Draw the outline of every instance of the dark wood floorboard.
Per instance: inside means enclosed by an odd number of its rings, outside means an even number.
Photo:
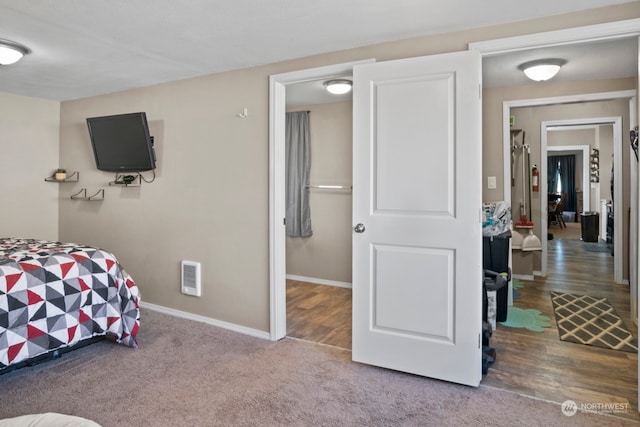
[[[549,260],[547,277],[524,282],[524,288],[518,290],[521,296],[513,305],[523,308],[535,308],[551,319],[552,326],[541,333],[499,325],[491,340],[491,344],[497,350],[497,360],[483,380],[483,385],[509,390],[522,394],[560,403],[570,399],[579,404],[622,403],[628,406],[629,410],[616,416],[640,421],[638,414],[637,383],[638,354],[625,352],[560,341],[549,293],[555,291],[607,297],[632,334],[637,337],[637,326],[630,318],[629,286],[613,284],[613,258],[609,253],[584,251],[580,238],[580,223],[568,223],[568,229],[553,228],[554,238],[548,242]],[[293,281],[287,281],[287,327],[289,336],[344,348],[351,349],[351,289]]]

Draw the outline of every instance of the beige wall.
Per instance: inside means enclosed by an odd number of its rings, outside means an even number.
[[[503,126],[502,108],[505,101],[512,101],[567,96],[590,93],[630,90],[636,90],[636,78],[620,79],[596,81],[560,82],[548,82],[544,84],[533,84],[514,87],[506,87],[490,88],[483,90],[483,176],[497,176],[497,189],[489,190],[483,184],[483,200],[487,202],[502,201],[504,192],[503,181],[503,154],[502,150],[503,142],[502,138]],[[516,127],[522,127],[518,120]],[[532,134],[528,132],[527,140]],[[537,130],[539,136],[539,126]],[[540,162],[538,158],[535,162]]]
[[[631,18],[640,16],[640,2],[620,6],[466,31],[437,35],[337,52],[244,70],[207,76],[113,94],[66,102],[61,105],[60,136],[61,163],[81,171],[81,183],[60,193],[60,239],[95,244],[115,253],[140,286],[145,301],[264,331],[269,330],[269,291],[268,142],[269,126],[268,77],[272,74],[370,58],[385,60],[464,50],[471,42]],[[159,158],[156,182],[137,188],[107,187],[112,175],[95,170],[85,123],[85,117],[146,110]],[[483,156],[484,174],[502,178],[501,132],[491,128],[500,125],[501,105],[484,100],[486,119],[490,121],[483,134],[487,148]],[[179,262],[184,259],[201,261],[203,269],[203,294],[200,299],[179,294]],[[105,188],[105,200],[101,202],[73,202],[68,199],[69,192],[86,186],[90,191]],[[598,84],[581,85],[588,92],[598,91]],[[236,116],[245,106],[250,114],[244,120]],[[503,99],[513,99],[517,92],[502,93]],[[527,94],[540,96],[544,90],[538,89]],[[568,85],[569,92],[577,85]]]
[[[260,330],[267,330],[268,324],[268,130],[267,113],[268,97],[263,71],[247,70],[187,80],[154,87],[63,103],[61,118],[61,155],[65,163],[80,170],[82,179],[75,188],[85,187],[90,191],[105,189],[105,200],[101,202],[81,202],[68,200],[68,191],[60,200],[60,238],[95,245],[115,253],[140,287],[143,301],[177,309]],[[85,121],[86,117],[134,111],[146,111],[158,158],[155,182],[132,188],[110,187],[106,184],[114,178],[112,174],[96,170]],[[202,298],[187,296],[180,293],[180,260],[202,262]],[[248,108],[248,118],[237,117],[244,107]]]
[[[287,238],[286,262],[288,275],[292,275],[350,284],[352,275],[351,213],[352,199],[350,190],[334,190],[310,189],[310,205],[313,235],[307,238]],[[310,184],[315,185],[352,185],[352,102],[342,102],[340,103],[320,104],[293,108],[288,111],[310,110],[311,156]]]
[[[1,150],[0,163],[3,177],[0,181],[0,194],[3,194],[2,211],[0,223],[0,237],[19,237],[58,240],[58,189],[71,184],[46,183],[43,178],[51,176],[58,167],[65,167],[64,163],[59,164],[59,132],[60,106],[58,102],[0,93],[0,146]]]

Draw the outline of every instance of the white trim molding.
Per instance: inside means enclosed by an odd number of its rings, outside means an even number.
[[[146,302],[141,302],[140,306],[143,308],[176,317],[199,322],[229,330],[235,332],[254,337],[269,340],[270,336],[268,332],[258,330],[227,322],[203,316],[154,304]]]
[[[640,18],[627,20],[572,28],[505,38],[469,43],[469,50],[476,50],[484,56],[489,56],[530,49],[571,44],[585,43],[631,37],[640,35]]]
[[[331,286],[346,288],[351,289],[352,287],[352,283],[330,280],[302,276],[292,275],[286,275],[286,279],[291,280],[305,282],[315,284]]]

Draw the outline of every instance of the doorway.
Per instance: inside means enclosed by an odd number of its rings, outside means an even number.
[[[618,117],[562,120],[543,120],[538,117],[554,117],[549,108],[552,100],[546,97],[544,107],[522,107],[521,116],[515,113],[515,123],[529,129],[539,129],[540,133],[528,138],[540,155],[535,161],[542,168],[539,198],[540,205],[533,222],[542,223],[539,234],[544,240],[544,273],[518,282],[523,286],[516,292],[520,297],[513,305],[519,309],[536,310],[551,321],[552,327],[539,332],[519,331],[500,325],[494,336],[498,354],[504,355],[495,368],[498,376],[486,376],[486,384],[561,402],[567,399],[586,402],[606,398],[629,406],[628,415],[634,415],[637,402],[636,385],[632,375],[608,376],[609,363],[626,363],[626,372],[636,372],[636,355],[618,351],[589,348],[584,345],[560,342],[554,319],[557,323],[550,292],[563,292],[582,295],[595,295],[608,298],[631,333],[638,336],[631,311],[629,286],[614,282],[614,260],[608,252],[595,251],[591,245],[581,241],[581,224],[567,220],[567,228],[548,224],[544,203],[548,203],[546,192],[553,192],[547,181],[547,153],[579,152],[583,172],[581,176],[588,176],[591,169],[588,161],[592,147],[596,147],[596,131],[602,126],[609,127],[609,148],[597,145],[610,156],[614,150],[613,134],[621,135],[622,119]],[[591,182],[576,179],[576,187],[587,189],[596,201],[600,199]],[[623,110],[633,95],[631,90],[617,102]],[[567,133],[574,129],[575,137],[556,138],[548,134]],[[568,144],[572,142],[589,143],[586,147],[578,145],[552,146],[559,141]],[[622,148],[627,146],[618,136],[617,156],[621,157]],[[574,112],[580,108],[569,102],[565,109]],[[528,353],[533,355],[530,364],[521,357]],[[598,206],[593,199],[584,203],[592,208]],[[522,116],[530,117],[533,123],[522,123]],[[588,385],[587,378],[601,378],[602,382],[595,381]],[[571,360],[582,360],[567,370]],[[544,385],[552,377],[555,386]],[[512,107],[507,118],[514,115]],[[533,100],[520,102],[535,104]],[[600,393],[600,397],[594,397],[593,393]],[[606,143],[603,136],[599,143]],[[566,101],[558,97],[557,102]],[[621,184],[621,173],[617,180]],[[549,233],[554,237],[547,239]],[[536,108],[543,112],[534,112]]]
[[[541,149],[548,154],[541,159],[546,165],[550,153],[561,153],[571,149],[571,146],[554,146],[554,136],[580,133],[579,138],[583,141],[591,141],[589,145],[582,147],[581,152],[583,182],[576,185],[581,194],[582,208],[575,213],[574,222],[580,222],[580,211],[590,212],[590,225],[595,222],[593,216],[598,218],[596,243],[612,244],[610,253],[614,256],[614,283],[629,285],[629,263],[624,259],[630,259],[629,242],[625,237],[629,235],[629,222],[622,221],[624,211],[635,212],[630,207],[631,181],[628,177],[625,181],[623,172],[624,166],[623,151],[627,144],[622,139],[622,122],[629,122],[628,110],[625,118],[619,117],[546,121],[542,123],[542,138]],[[624,111],[625,101],[629,106],[635,102],[635,96],[626,100],[622,97],[618,102]],[[616,200],[618,213],[614,216],[613,201]],[[593,235],[585,223],[585,231]],[[548,193],[555,191],[547,185]],[[613,225],[618,224],[617,230]],[[551,225],[547,223],[549,231]],[[546,271],[545,265],[542,272]]]
[[[622,129],[623,118],[631,129],[636,125],[635,108],[637,100],[635,90],[608,92],[538,99],[528,99],[503,102],[503,127],[508,133],[511,111],[520,109],[538,118],[533,127],[535,140],[540,140],[540,147],[536,149],[542,176],[546,178],[541,181],[540,194],[547,194],[547,161],[548,133],[550,129],[568,129],[574,127],[608,125],[613,126],[613,146],[608,155],[613,155],[612,164],[619,165],[614,170],[614,184],[611,195],[622,208],[613,213],[612,223],[621,225],[613,230],[614,261],[615,283],[629,285],[631,300],[632,312],[637,319],[637,281],[634,274],[638,267],[637,252],[634,248],[633,239],[627,238],[637,233],[638,210],[637,201],[634,197],[638,190],[637,177],[631,153],[626,152],[626,159],[622,152],[628,149],[628,142],[622,138],[626,132]],[[534,267],[535,275],[544,277],[547,273],[547,242],[548,218],[547,214],[548,202],[545,197],[540,197],[533,205],[534,216],[538,221],[536,232],[542,243],[542,251]],[[617,117],[600,117],[554,120],[545,120],[544,117],[563,115],[578,109],[587,110],[591,108],[596,112],[601,108],[610,113],[611,107],[621,115]],[[590,207],[597,211],[601,210],[599,186],[594,189],[595,183],[589,183]],[[503,139],[503,152],[508,153],[511,141]],[[511,190],[505,186],[504,193],[505,200],[511,201]],[[509,157],[505,157],[504,164],[506,174],[510,174]],[[605,171],[607,184],[610,175]],[[623,182],[627,189],[623,192]]]
[[[549,227],[548,220],[548,200],[546,195],[555,191],[547,186],[547,149],[555,149],[548,143],[550,132],[566,134],[571,128],[576,133],[580,132],[580,142],[590,141],[590,146],[581,149],[582,163],[578,169],[591,171],[590,157],[594,150],[600,151],[600,131],[607,127],[614,130],[609,136],[602,133],[603,145],[608,137],[611,142],[601,148],[603,156],[597,163],[598,182],[583,181],[575,184],[575,189],[581,191],[583,204],[587,207],[583,211],[600,211],[600,194],[608,194],[612,164],[616,165],[613,191],[609,199],[616,200],[620,207],[614,214],[613,222],[620,225],[613,229],[613,236],[615,259],[615,282],[621,284],[629,284],[629,271],[632,267],[628,235],[632,217],[637,216],[636,207],[632,205],[630,198],[635,185],[624,165],[629,162],[628,155],[623,157],[623,150],[627,148],[627,142],[621,137],[626,132],[622,129],[623,117],[625,123],[632,128],[635,122],[631,107],[636,102],[635,91],[618,92],[581,95],[579,100],[575,97],[545,98],[543,105],[534,99],[505,102],[509,117],[514,114],[526,117],[524,125],[527,129],[528,140],[532,145],[532,163],[538,163],[541,176],[540,192],[534,194],[531,216],[535,222],[534,233],[541,239],[542,249],[540,256],[535,257],[531,275],[542,276],[547,275],[547,239]],[[596,116],[588,118],[547,120],[548,117],[571,117],[577,109]],[[598,113],[616,111],[621,115],[617,117],[597,117]],[[505,200],[512,200],[511,189],[505,188]],[[509,158],[505,158],[505,168],[510,171]],[[573,221],[579,220],[579,212],[574,212]],[[608,191],[599,191],[604,185]],[[600,165],[608,169],[602,171]],[[623,187],[627,188],[623,194]]]
[[[605,199],[610,202],[615,200],[619,208],[614,210],[611,221],[619,226],[613,228],[613,232],[609,241],[613,241],[614,267],[614,277],[615,283],[629,285],[630,256],[628,236],[630,235],[629,226],[632,221],[624,221],[624,212],[637,216],[636,209],[630,205],[630,195],[633,191],[634,184],[629,177],[625,179],[623,150],[628,146],[623,140],[622,117],[618,117],[549,121],[542,122],[542,149],[545,154],[549,147],[548,140],[549,130],[556,128],[573,129],[584,126],[594,126],[596,144],[588,151],[589,177],[589,186],[582,186],[584,195],[589,194],[589,208],[584,210],[599,213],[600,221],[606,221],[607,212],[602,212],[601,200]],[[635,121],[630,114],[636,99],[635,94],[629,98],[623,97],[611,102],[621,104],[622,110],[626,112],[624,122],[629,122],[631,129]],[[544,155],[542,163],[548,163]],[[607,240],[605,235],[603,240]]]
[[[278,340],[284,338],[287,333],[286,302],[286,278],[287,274],[286,263],[286,236],[284,231],[285,205],[285,154],[284,145],[287,87],[300,83],[314,81],[323,81],[346,75],[352,75],[354,65],[376,62],[371,59],[274,75],[270,77],[271,100],[270,113],[270,145],[269,149],[270,165],[270,179],[269,183],[270,193],[270,282],[270,317],[271,321],[270,336],[271,340]]]
[[[352,228],[352,105],[351,94],[337,95],[327,94],[322,80],[287,85],[287,115],[297,113],[308,125],[309,179],[306,192],[309,207],[311,235],[304,237],[286,237],[287,337],[305,340],[351,350]],[[347,80],[352,76],[341,76]],[[286,144],[294,144],[293,139]]]

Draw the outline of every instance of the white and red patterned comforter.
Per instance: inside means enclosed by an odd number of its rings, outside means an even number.
[[[71,346],[83,340],[100,335],[112,335],[119,343],[137,348],[136,336],[140,322],[138,288],[130,276],[122,269],[114,255],[99,249],[76,244],[13,238],[0,238],[0,371],[7,367],[63,347]]]

